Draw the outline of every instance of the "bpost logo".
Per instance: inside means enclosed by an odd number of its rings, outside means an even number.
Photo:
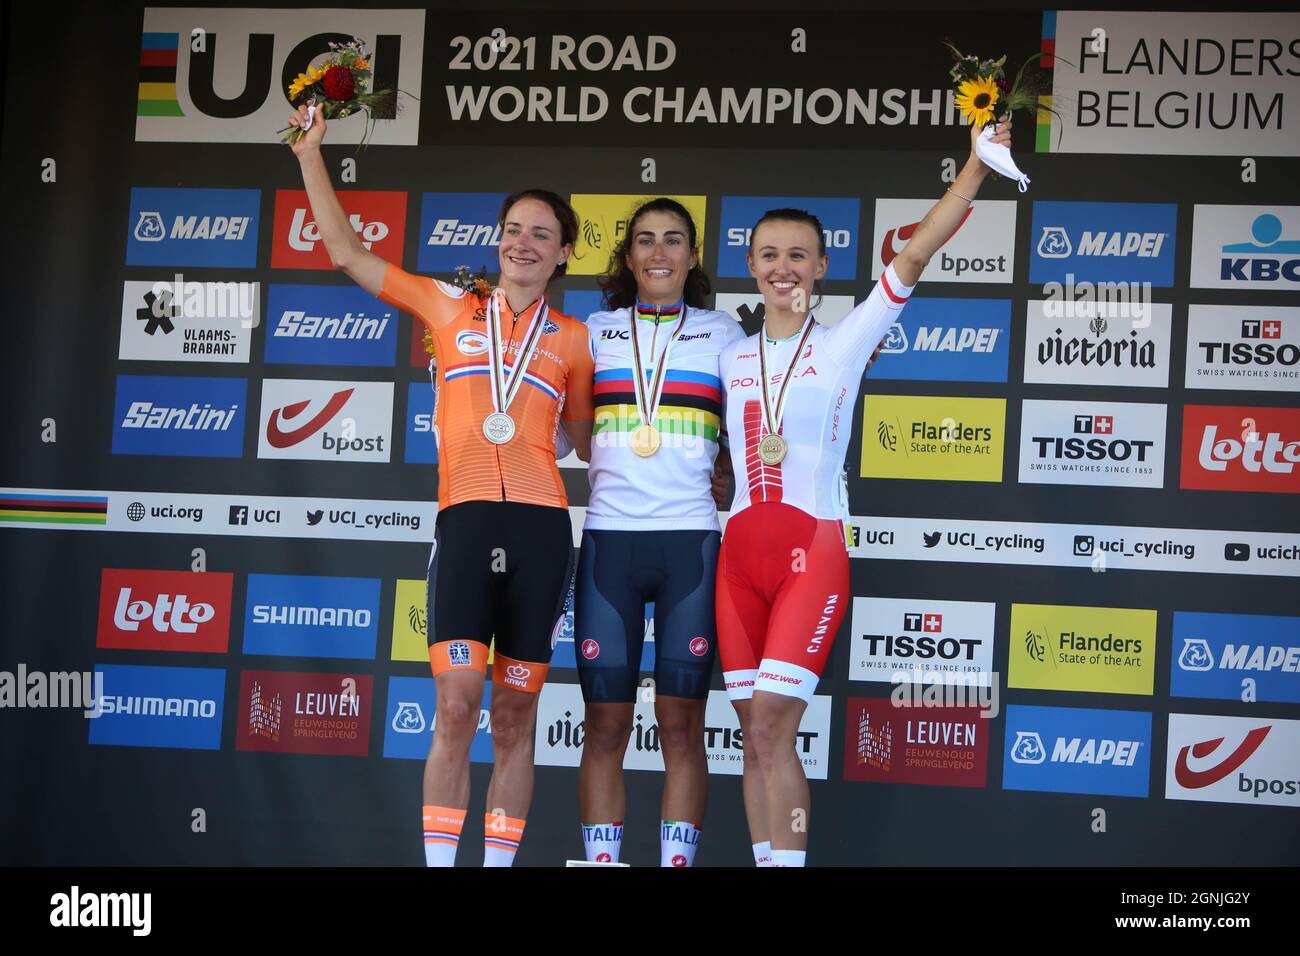
[[[226,673],[224,669],[99,664],[96,668],[97,675],[102,675],[103,691],[96,703],[95,715],[90,721],[89,744],[213,750],[221,749],[222,715]]]
[[[1300,703],[1300,617],[1190,612],[1176,611],[1174,615],[1171,690],[1171,696],[1231,700]]]
[[[390,659],[395,660],[428,663],[429,627],[426,590],[428,584],[422,579],[398,579],[395,584],[394,612],[390,648]]]
[[[1180,486],[1185,489],[1300,493],[1300,409],[1259,407],[1187,405],[1184,410],[1181,479]]]
[[[1171,713],[1169,717],[1165,798],[1171,799],[1255,805],[1300,807],[1300,772],[1297,768],[1297,756],[1300,752],[1300,721],[1269,718],[1212,716]]]
[[[112,454],[240,458],[243,453],[244,423],[247,383],[244,379],[118,375],[117,379],[112,446]]]
[[[1193,304],[1189,306],[1185,386],[1191,388],[1242,390],[1300,391],[1300,308],[1287,307],[1215,306]]]
[[[1024,379],[1027,384],[1120,386],[1125,387],[1167,387],[1169,379],[1172,306],[1166,303],[1147,303],[1141,317],[1125,316],[1123,306],[1100,305],[1090,314],[1059,315],[1051,301],[1033,300],[1028,303],[1024,367]]]
[[[251,268],[256,265],[260,190],[159,188],[133,187],[129,214],[126,264],[132,266],[187,266]]]
[[[948,677],[958,677],[973,685],[988,686],[991,680],[995,603],[928,600],[854,597],[852,609],[852,641],[850,653],[849,679],[891,683],[895,672],[921,670],[926,682],[941,681]]]
[[[1031,283],[1116,281],[1147,282],[1154,286],[1171,286],[1173,282],[1177,209],[1176,204],[1034,201],[1031,235],[1034,246],[1030,261],[1030,279]]]
[[[579,219],[579,233],[574,252],[569,261],[568,275],[600,275],[606,271],[613,251],[622,240],[632,214],[642,202],[655,197],[623,194],[572,194],[569,200]],[[693,217],[699,237],[706,235],[706,196],[673,195],[669,197],[682,204]]]
[[[1014,790],[1147,797],[1149,792],[1151,728],[1152,714],[1128,711],[1008,705],[1003,768],[1003,789]]]
[[[374,126],[372,142],[384,145],[415,145],[418,140],[424,23],[424,10],[322,10],[306,20],[294,10],[149,7],[144,12],[135,137],[140,142],[275,143],[290,105],[284,91],[298,73],[330,52],[329,45],[358,37],[365,45],[373,73],[373,88],[410,90],[415,96],[402,98],[401,111]],[[358,143],[368,124],[363,113],[330,122],[330,142]]]
[[[1014,241],[1017,204],[1013,201],[990,200],[971,206],[954,233],[930,262],[926,275],[927,282],[1010,283],[1014,273]],[[933,199],[876,199],[871,279],[876,280],[902,249],[933,205]]]
[[[435,681],[427,677],[418,678],[395,676],[390,678],[385,721],[383,757],[424,761],[428,756],[432,735],[436,729],[436,706],[437,694]],[[493,760],[490,720],[490,683],[483,688],[476,731],[470,745],[469,758],[472,763],[492,764]]]
[[[908,307],[887,333],[882,345],[882,358],[868,374],[875,379],[1006,382],[1010,350],[1010,301],[993,299],[963,299],[918,297],[911,300]]]
[[[1022,411],[1019,468],[1019,482],[1153,488],[1163,488],[1166,405],[1152,404],[1024,400]]]
[[[271,255],[271,268],[332,270],[333,266],[327,252],[305,191],[299,190],[277,190],[275,204],[274,237]],[[404,251],[404,231],[407,193],[397,192],[356,190],[337,192],[338,199],[351,226],[364,247],[378,256],[392,262],[400,262]]]
[[[224,653],[228,650],[233,574],[220,572],[192,572],[104,568],[102,572],[96,647],[108,648]]]
[[[498,218],[506,193],[468,193],[431,192],[422,194],[420,224],[420,243],[417,261],[417,269],[423,273],[448,273],[465,264],[473,273],[484,267],[489,274],[497,271],[501,229]]]
[[[861,477],[900,478],[1001,482],[1005,431],[1005,399],[868,395],[864,399]]]
[[[1012,604],[1008,687],[1015,688],[1149,695],[1153,692],[1157,612],[1153,610],[1025,604]]]
[[[374,366],[392,366],[396,356],[398,312],[359,288],[350,286],[272,285],[268,290],[268,326],[266,334],[265,361],[271,364]]]
[[[776,197],[723,196],[721,206],[722,224],[720,232],[721,242],[718,258],[717,276],[723,277],[750,278],[746,257],[749,251],[753,226],[766,211],[777,208],[806,209],[822,222],[824,240],[828,255],[828,270],[825,278],[829,280],[853,280],[857,278],[858,240],[860,224],[860,199],[854,198]]]
[[[242,672],[239,695],[239,715],[236,727],[236,750],[246,751],[365,756],[368,752],[373,676],[340,673],[332,674],[247,670]]]
[[[258,443],[258,458],[369,462],[388,462],[391,450],[393,387],[392,382],[348,382],[268,379],[264,381]]]
[[[185,282],[181,275],[155,282],[129,280],[124,283],[119,354],[123,360],[248,363],[252,329],[258,322],[260,283],[232,282]]]
[[[380,581],[376,579],[257,574],[249,574],[244,627],[244,654],[370,659],[374,657],[378,631]]]
[[[889,699],[850,697],[847,702],[844,765],[845,780],[981,788],[986,786],[990,722],[982,718],[978,707],[937,707],[915,712],[893,708]]]
[[[1194,209],[1194,225],[1190,285],[1194,288],[1266,289],[1289,291],[1300,289],[1300,206],[1266,206],[1198,205]]]
[[[429,382],[410,382],[408,386],[408,397],[406,419],[405,462],[419,464],[437,464],[437,432],[435,422],[435,389]]]

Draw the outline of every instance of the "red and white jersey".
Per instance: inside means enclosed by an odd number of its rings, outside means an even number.
[[[816,323],[792,374],[779,431],[789,445],[785,459],[777,465],[765,465],[759,456],[759,443],[767,431],[760,380],[759,333],[728,347],[721,356],[721,370],[725,393],[725,419],[736,482],[736,495],[731,511],[732,516],[755,502],[785,502],[819,519],[842,519],[848,516],[843,486],[843,467],[853,428],[855,405],[867,360],[898,317],[913,288],[902,285],[891,263],[866,299],[832,327]],[[796,335],[768,347],[768,370],[774,399],[801,336]]]

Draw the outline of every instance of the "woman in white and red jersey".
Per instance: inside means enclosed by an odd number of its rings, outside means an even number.
[[[737,487],[718,562],[716,601],[719,649],[726,688],[740,719],[744,742],[744,800],[758,865],[803,866],[810,792],[795,745],[801,718],[820,678],[851,596],[844,521],[849,516],[843,467],[864,367],[907,301],[930,258],[956,230],[989,170],[974,149],[979,127],[971,127],[971,155],[957,179],[916,228],[906,247],[893,259],[868,297],[833,327],[817,323],[809,309],[815,283],[826,274],[828,261],[821,223],[805,211],[787,209],[768,211],[753,229],[748,263],[765,301],[765,323],[761,332],[725,349],[721,361],[726,426]],[[1011,122],[1004,118],[993,140],[1009,147]]]

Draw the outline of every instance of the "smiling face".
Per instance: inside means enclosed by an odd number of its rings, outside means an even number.
[[[747,259],[751,273],[756,279],[768,311],[806,313],[812,304],[814,282],[826,275],[828,258],[821,254],[819,238],[815,229],[809,223],[784,220],[770,220],[761,223],[753,233],[751,249]]]
[[[545,285],[551,278],[557,265],[567,260],[573,249],[572,243],[562,244],[561,225],[548,203],[529,198],[518,201],[508,210],[504,218],[499,249],[499,262],[502,279],[521,286]]]
[[[642,214],[632,225],[631,243],[625,261],[636,279],[638,299],[646,304],[671,305],[681,300],[687,276],[699,261],[690,246],[689,227],[679,216],[670,212],[657,210]]]

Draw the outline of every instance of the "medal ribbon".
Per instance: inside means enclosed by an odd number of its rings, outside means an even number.
[[[488,357],[492,406],[496,412],[505,412],[513,401],[522,385],[524,373],[545,323],[549,309],[545,296],[541,300],[527,329],[517,360],[507,375],[505,368],[505,350],[500,338],[500,316],[498,302],[499,290],[494,290],[487,307]]]
[[[637,305],[630,309],[631,335],[634,363],[634,388],[640,417],[643,424],[653,425],[654,416],[659,406],[666,377],[669,350],[683,329],[687,318],[687,309],[684,303],[679,303],[682,314],[657,363],[654,368],[652,381],[648,396],[646,388],[645,375],[640,351],[637,324]],[[655,359],[652,353],[651,360]]]
[[[770,394],[770,382],[768,373],[767,344],[767,336],[765,328],[761,332],[759,346],[760,372],[762,379],[762,395],[766,425],[768,433],[779,434],[779,427],[783,417],[784,407],[788,394],[788,388],[794,372],[814,325],[814,318],[810,313],[805,322],[802,335],[794,352],[793,358],[782,381],[775,405],[775,412]]]

